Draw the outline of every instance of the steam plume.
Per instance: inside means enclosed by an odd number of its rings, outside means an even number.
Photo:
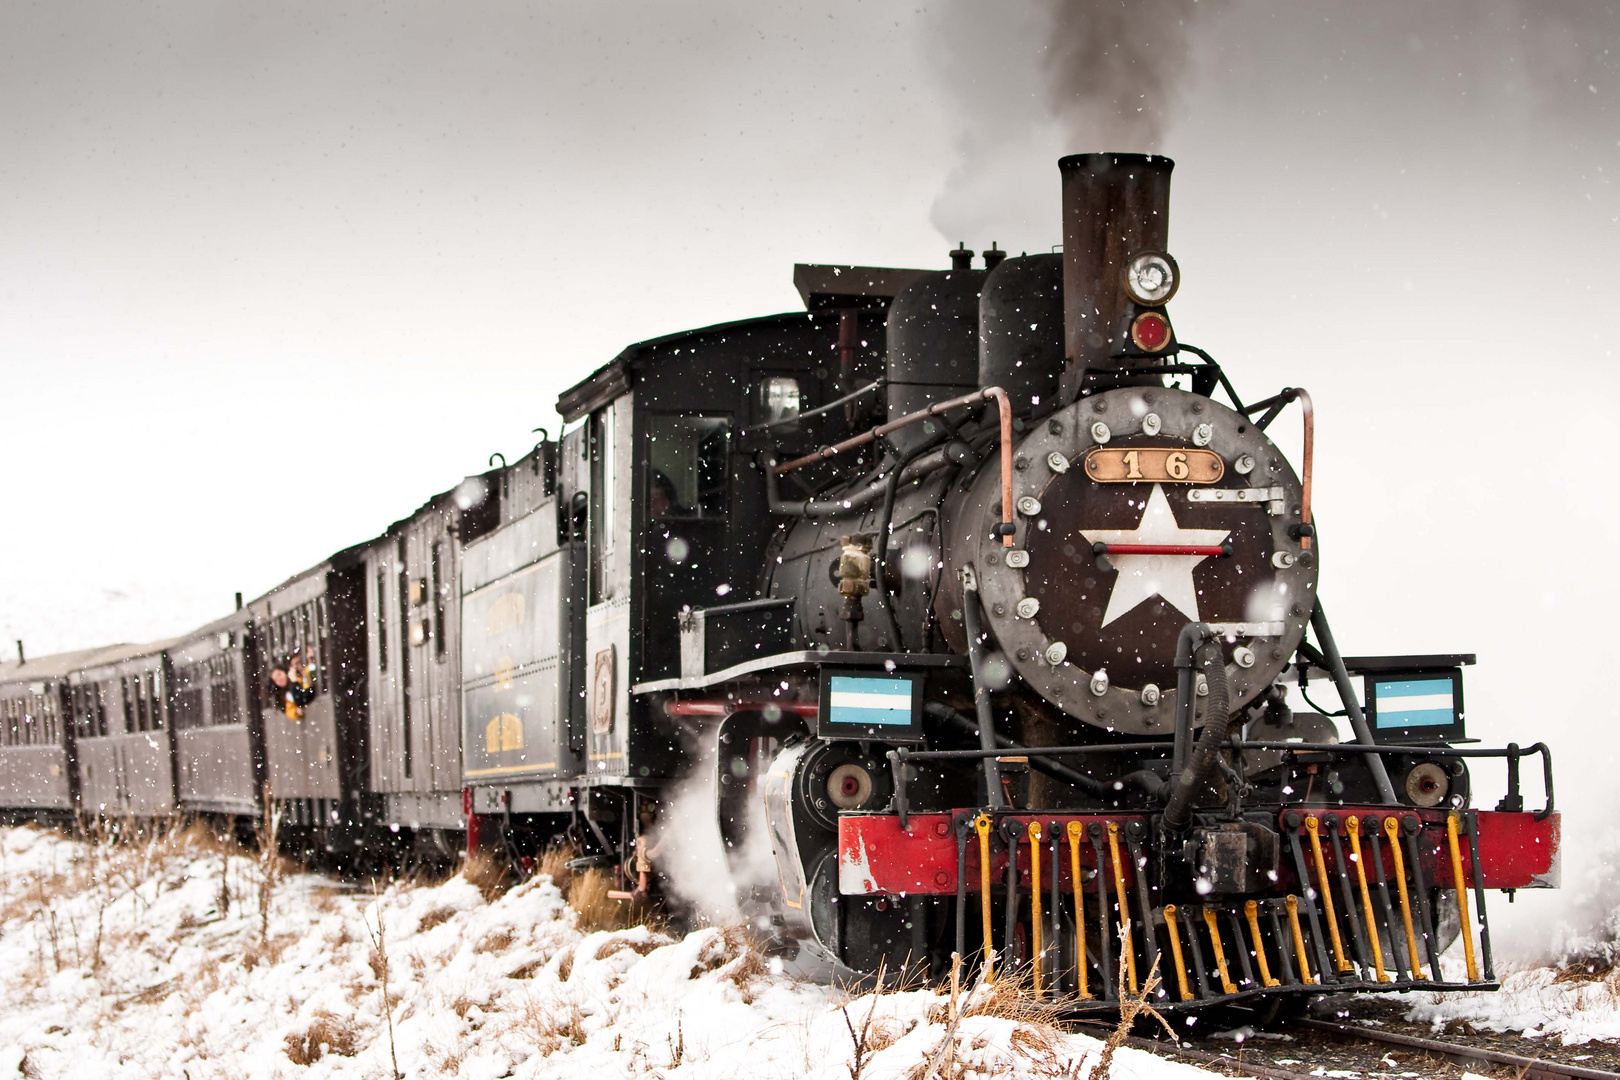
[[[932,222],[945,237],[985,243],[998,238],[1011,248],[1043,249],[1056,239],[1052,163],[1059,154],[1102,150],[1162,152],[1165,133],[1176,115],[1195,22],[1214,13],[1225,0],[1017,0],[1000,6],[957,0],[939,10],[929,46],[953,104],[958,160],[932,210]],[[1025,220],[1026,207],[1046,210],[1038,221]]]
[[[1074,150],[1161,151],[1164,133],[1178,103],[1179,79],[1188,66],[1189,24],[1218,6],[1215,0],[1039,0],[1051,23],[1042,63],[1047,82],[1048,103]]]

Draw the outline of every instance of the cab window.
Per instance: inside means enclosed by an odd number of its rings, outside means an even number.
[[[726,511],[728,494],[729,423],[726,419],[688,416],[652,416],[650,420],[646,504],[651,519],[710,518],[723,517]]]

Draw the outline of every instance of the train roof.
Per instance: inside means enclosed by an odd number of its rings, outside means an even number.
[[[638,342],[623,349],[615,358],[560,395],[556,408],[565,423],[571,423],[628,390],[634,384],[634,369],[646,354],[660,346],[687,339],[810,322],[850,309],[884,312],[895,296],[925,271],[916,269],[812,264],[795,264],[793,281],[805,304],[807,311],[781,313],[684,330]]]
[[[79,672],[114,664],[129,660],[153,656],[177,646],[187,639],[178,637],[144,643],[131,643],[113,646],[98,651],[73,664],[67,669],[67,673]]]
[[[132,647],[127,644],[112,645],[29,658],[23,662],[11,661],[0,661],[0,684],[37,680],[60,678],[71,672],[99,663],[105,657],[116,657],[119,653]]]
[[[627,391],[634,385],[635,369],[648,353],[660,346],[687,339],[816,321],[816,312],[788,312],[685,330],[641,341],[626,347],[612,360],[560,395],[556,407],[565,424],[572,423]]]
[[[409,514],[393,522],[378,537],[359,546],[363,547],[388,537],[457,492],[469,481],[480,480],[486,484],[486,499],[489,492],[498,481],[500,469],[491,469],[484,472],[469,474],[455,485],[432,496]]]

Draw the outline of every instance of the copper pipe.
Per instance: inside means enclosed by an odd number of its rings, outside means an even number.
[[[1308,392],[1301,388],[1296,388],[1295,393],[1300,403],[1303,413],[1303,466],[1301,515],[1303,525],[1312,524],[1312,485],[1314,430],[1314,412],[1312,400]],[[1311,537],[1307,535],[1300,536],[1302,550],[1309,550],[1311,546]]]
[[[664,709],[668,716],[727,716],[737,712],[761,712],[773,705],[785,712],[790,712],[805,717],[814,717],[820,707],[814,703],[757,701],[701,700],[677,701],[666,702]]]
[[[989,387],[961,397],[931,404],[925,409],[908,414],[833,445],[823,447],[815,452],[773,467],[771,472],[779,476],[803,466],[830,459],[848,450],[867,444],[888,433],[949,410],[971,406],[985,400],[996,400],[999,409],[1001,453],[1002,523],[1005,527],[1002,537],[1004,547],[1014,547],[1013,526],[1013,507],[1012,412],[1008,395],[1001,387]]]

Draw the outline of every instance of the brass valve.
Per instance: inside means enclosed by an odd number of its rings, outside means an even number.
[[[863,597],[869,594],[872,571],[872,537],[865,535],[847,535],[840,538],[841,550],[837,573],[839,593],[847,597]]]

